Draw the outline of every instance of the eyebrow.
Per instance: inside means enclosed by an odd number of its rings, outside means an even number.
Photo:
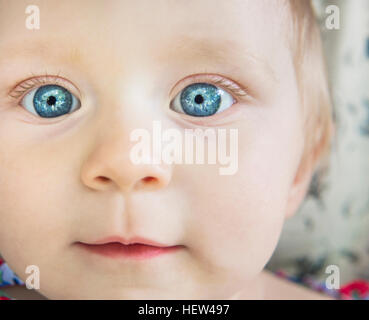
[[[250,65],[251,64],[255,65],[267,74],[273,81],[277,81],[276,73],[267,60],[253,53],[238,42],[228,39],[217,40],[206,38],[197,38],[184,35],[176,37],[175,44],[171,43],[170,46],[166,47],[166,53],[161,56],[162,59],[167,59],[171,56],[173,56],[177,59],[188,59],[194,61],[198,60],[199,58],[208,59],[210,63],[232,65],[236,68],[241,68],[239,61],[243,59]]]

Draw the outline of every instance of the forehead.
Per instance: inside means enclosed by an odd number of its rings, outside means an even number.
[[[182,1],[160,0],[141,0],[131,1],[109,0],[64,0],[32,1],[40,10],[40,30],[28,30],[25,26],[26,15],[25,10],[30,1],[0,0],[0,58],[15,56],[19,54],[32,56],[36,54],[45,58],[67,59],[71,62],[79,63],[83,60],[109,59],[110,63],[132,58],[166,62],[174,60],[183,62],[197,60],[207,63],[230,64],[236,69],[240,60],[250,60],[261,65],[272,73],[273,65],[287,52],[286,21],[287,10],[283,0],[192,0]]]

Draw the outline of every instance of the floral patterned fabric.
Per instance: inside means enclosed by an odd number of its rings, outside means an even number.
[[[331,289],[327,289],[325,282],[320,281],[311,276],[297,277],[288,275],[283,271],[277,271],[275,275],[285,279],[296,283],[304,286],[313,290],[332,297],[332,298],[342,300],[369,300],[369,281],[364,280],[360,279],[352,281],[348,283],[341,287],[337,290]]]
[[[0,289],[3,287],[9,286],[20,285],[24,285],[24,283],[9,267],[5,262],[5,261],[0,258]],[[0,290],[0,300],[8,300],[13,299],[8,295]]]

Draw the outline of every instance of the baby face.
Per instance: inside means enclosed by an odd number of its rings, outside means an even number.
[[[282,1],[206,1],[151,1],[147,0],[133,1],[32,1],[40,9],[40,29],[27,29],[25,25],[27,1],[4,1],[0,2],[0,178],[0,253],[10,266],[22,279],[26,279],[26,266],[35,265],[40,269],[40,292],[50,298],[177,299],[225,299],[252,286],[272,254],[293,201],[296,174],[304,145],[302,121],[291,51],[287,42],[289,14]],[[163,130],[171,128],[183,133],[187,129],[236,129],[238,133],[238,171],[231,175],[219,175],[219,164],[153,163],[138,164],[131,161],[130,153],[135,144],[129,137],[136,128],[152,131],[153,121],[159,121]],[[102,255],[87,249],[87,245],[103,239],[119,239],[146,238],[176,250],[143,259],[131,256]],[[231,102],[220,111],[199,115],[186,109],[182,100],[173,107],[173,100],[195,84],[201,84],[198,92],[215,94],[214,85]]]

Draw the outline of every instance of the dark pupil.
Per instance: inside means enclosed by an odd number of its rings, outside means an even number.
[[[195,98],[195,102],[198,104],[204,103],[203,102],[204,100],[202,96],[201,95],[197,95]]]
[[[50,96],[47,100],[47,104],[51,106],[51,105],[55,105],[56,101],[56,98],[54,96]]]

